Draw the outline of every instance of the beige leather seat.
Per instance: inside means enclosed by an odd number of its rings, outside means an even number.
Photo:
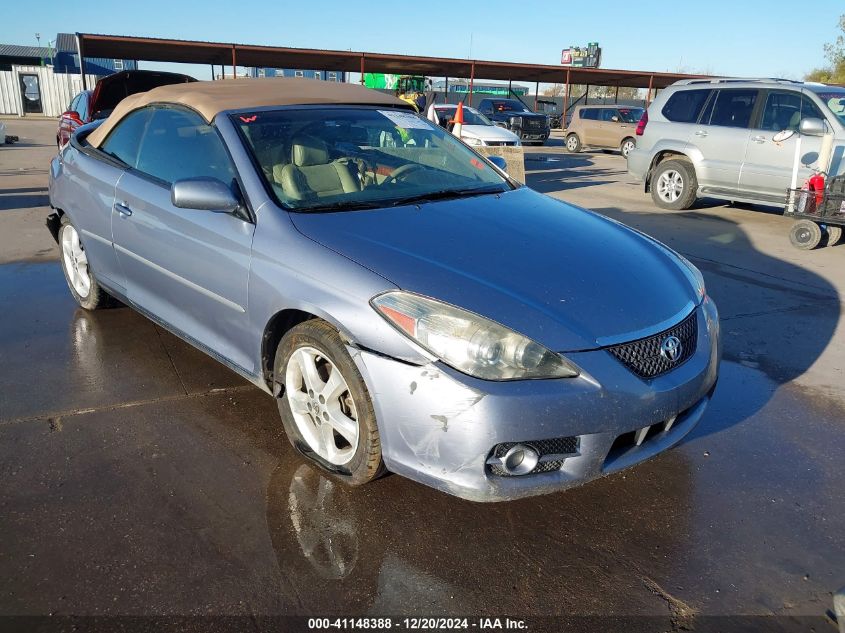
[[[292,199],[300,200],[316,197],[334,196],[361,190],[360,182],[356,174],[348,163],[329,160],[329,153],[326,144],[316,137],[299,137],[291,144],[291,163],[274,165],[273,178],[282,188],[286,196]]]

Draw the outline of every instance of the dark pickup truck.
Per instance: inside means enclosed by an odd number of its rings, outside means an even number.
[[[549,118],[545,115],[533,112],[518,99],[486,98],[478,104],[478,110],[489,118],[497,125],[505,127],[518,135],[521,141],[525,144],[533,143],[542,144],[547,140],[550,134]]]

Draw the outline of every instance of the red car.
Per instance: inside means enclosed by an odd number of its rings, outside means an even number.
[[[129,70],[106,76],[98,81],[93,90],[86,90],[75,96],[65,112],[61,115],[56,140],[59,151],[66,145],[75,129],[82,125],[108,116],[116,105],[125,97],[139,92],[143,92],[159,86],[180,83],[195,82],[195,78],[182,74],[156,71],[138,70]]]

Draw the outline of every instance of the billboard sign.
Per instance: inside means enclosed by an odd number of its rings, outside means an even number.
[[[591,42],[585,47],[571,46],[570,48],[562,50],[561,60],[561,64],[565,66],[587,68],[599,68],[601,60],[601,49],[597,42]]]

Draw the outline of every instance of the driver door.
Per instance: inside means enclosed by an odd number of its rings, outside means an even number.
[[[783,203],[791,181],[796,147],[799,137],[797,131],[801,119],[811,117],[825,119],[816,106],[805,96],[794,90],[768,91],[765,97],[766,101],[758,121],[753,122],[746,148],[745,158],[739,181],[740,191],[750,196]],[[797,184],[799,188],[812,173],[810,166],[815,166],[821,144],[821,137],[800,136],[800,162]],[[774,135],[783,130],[792,130],[796,133],[784,141],[778,142],[773,141]]]
[[[136,163],[122,177],[116,190],[112,226],[115,253],[124,273],[127,297],[135,304],[172,327],[251,373],[254,363],[247,350],[248,306],[248,285],[254,224],[234,214],[175,207],[171,201],[171,183],[185,178],[214,177],[232,187],[236,177],[235,168],[217,131],[194,112],[179,107],[154,108],[141,141]]]

